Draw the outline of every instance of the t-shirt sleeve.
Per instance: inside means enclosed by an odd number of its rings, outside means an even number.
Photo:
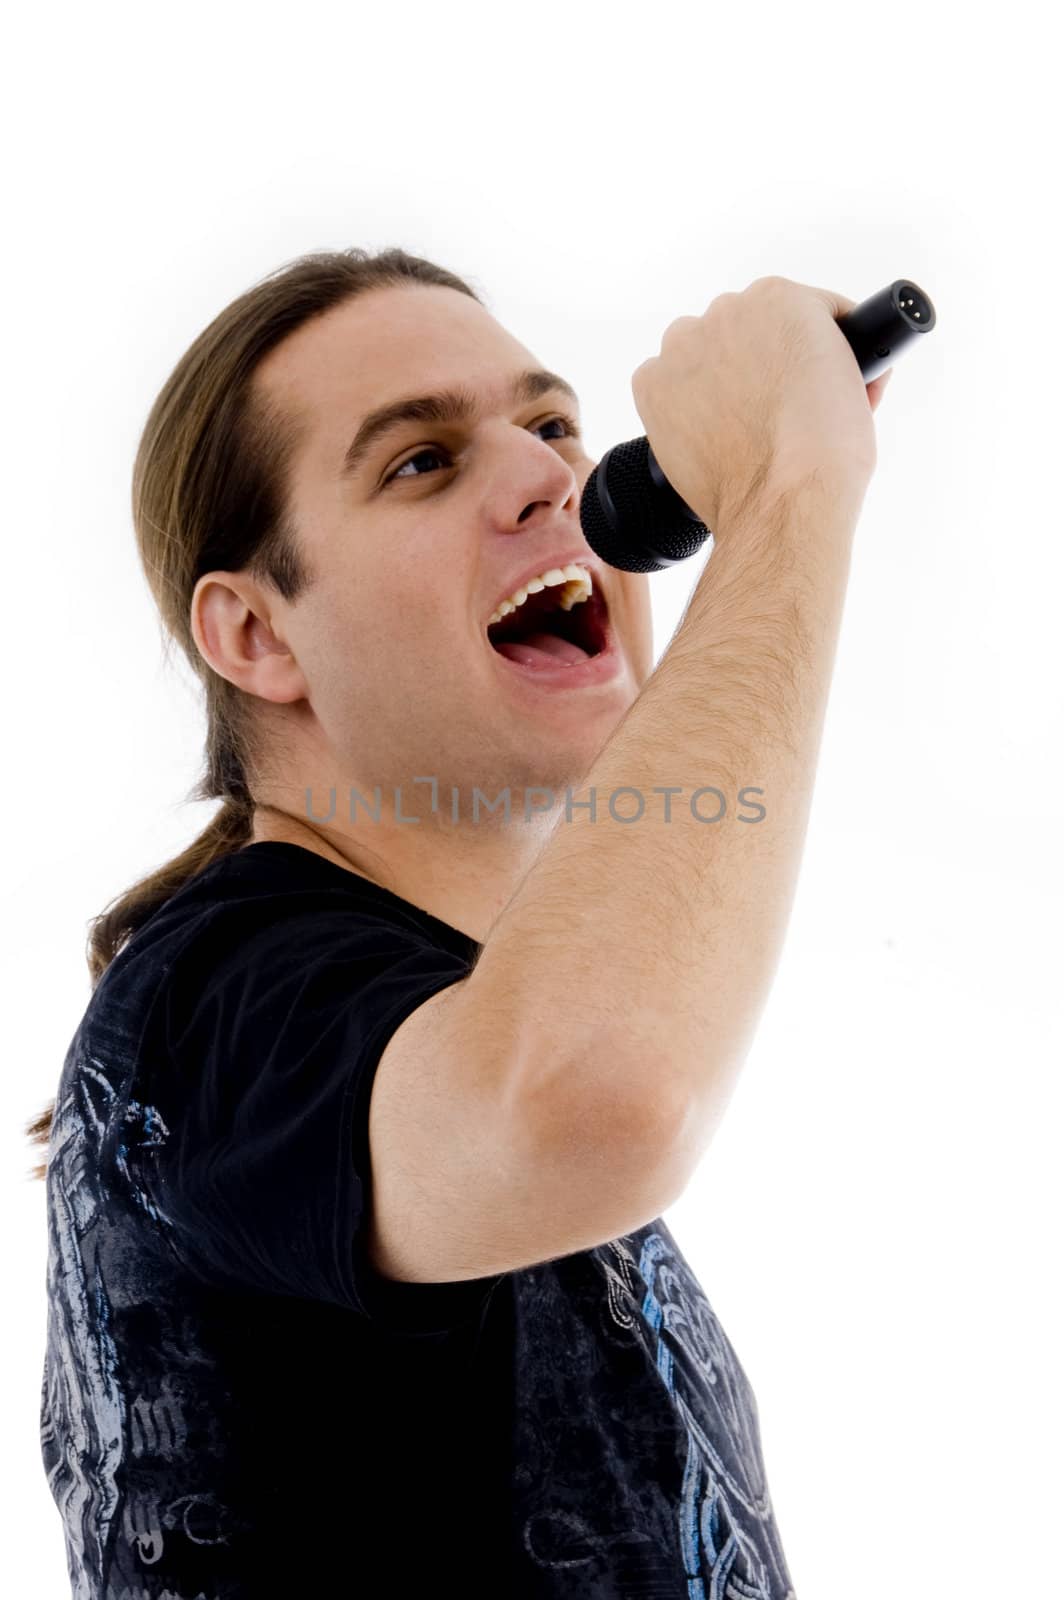
[[[154,1134],[136,1150],[137,1184],[170,1246],[193,1275],[222,1289],[301,1297],[345,1307],[376,1323],[413,1330],[443,1328],[480,1311],[502,1275],[434,1284],[398,1282],[381,1277],[366,1259],[365,1219],[370,1167],[368,1112],[375,1070],[392,1033],[417,1006],[470,971],[469,963],[410,930],[358,910],[300,915],[274,921],[235,942],[222,919],[199,934],[166,972],[156,996],[151,1047],[131,1091],[141,1123],[149,1122]]]

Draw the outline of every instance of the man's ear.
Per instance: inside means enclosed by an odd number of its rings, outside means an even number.
[[[190,624],[199,653],[216,672],[247,693],[277,703],[289,703],[308,696],[308,687],[298,662],[278,630],[281,624],[279,603],[269,599],[261,585],[243,575],[216,570],[199,577],[191,601]]]

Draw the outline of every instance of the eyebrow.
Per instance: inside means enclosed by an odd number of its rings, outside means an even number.
[[[409,422],[445,425],[466,422],[479,411],[479,400],[470,390],[458,388],[426,395],[402,397],[375,409],[366,416],[345,454],[340,469],[340,480],[346,480],[356,475],[370,453],[384,437]],[[514,404],[531,402],[549,392],[559,391],[579,407],[579,398],[573,387],[562,377],[546,369],[535,369],[519,373],[511,383],[510,398]]]

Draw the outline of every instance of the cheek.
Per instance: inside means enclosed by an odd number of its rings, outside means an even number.
[[[335,582],[300,619],[299,636],[294,642],[302,669],[311,686],[311,702],[323,719],[348,711],[353,696],[361,689],[363,694],[382,669],[382,655],[390,648],[389,631],[395,632],[391,606],[382,598],[375,604],[366,603],[372,592],[362,579],[353,578],[348,582]]]
[[[363,583],[357,596],[344,605],[335,604],[325,609],[320,619],[323,638],[313,646],[328,671],[349,679],[354,671],[366,681],[393,685],[425,682],[426,674],[439,675],[441,661],[452,656],[463,627],[468,633],[469,621],[456,613],[456,594],[445,589],[444,584],[455,590],[455,577],[425,575],[424,582],[368,587]]]

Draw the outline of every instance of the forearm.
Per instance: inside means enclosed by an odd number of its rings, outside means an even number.
[[[680,1117],[701,1146],[719,1119],[748,1049],[781,952],[804,842],[860,498],[843,487],[812,485],[789,491],[754,524],[723,529],[676,633],[651,676],[572,798],[571,819],[562,811],[546,846],[486,939],[472,982],[504,1035],[520,1043],[515,1070],[533,1101],[560,1094],[574,1108],[621,1102]],[[635,789],[646,804],[638,821],[617,822],[608,809],[609,795],[622,788]],[[691,807],[694,790],[721,790],[727,809],[719,821],[707,822],[720,802],[708,794]],[[631,795],[618,797],[618,815],[630,815],[636,804]],[[759,820],[739,820],[756,804],[765,809]],[[677,788],[666,820],[664,787]],[[596,795],[595,820],[583,804]],[[743,788],[760,790],[741,805]]]

